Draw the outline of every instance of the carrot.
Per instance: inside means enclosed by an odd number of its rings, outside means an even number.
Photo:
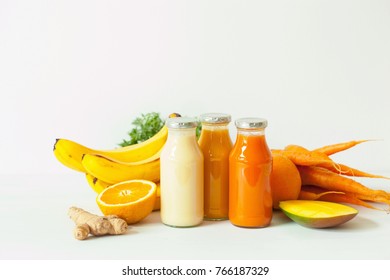
[[[388,179],[390,179],[390,178],[385,176],[368,173],[351,167],[341,164],[337,164],[337,168],[336,166],[325,166],[323,167],[329,170],[340,174],[341,175],[357,177],[377,178]]]
[[[352,194],[342,192],[330,191],[326,191],[318,187],[312,186],[302,186],[300,194],[298,199],[305,200],[318,200],[331,202],[342,203],[347,203],[361,206],[372,209],[385,211],[387,210],[377,208],[365,201],[358,198]]]
[[[323,196],[329,194],[345,194],[344,192],[334,191],[328,191],[324,189],[315,186],[303,185],[305,186],[301,186],[301,188],[298,199],[303,200],[317,200],[321,198]]]
[[[354,141],[344,142],[330,145],[324,146],[313,150],[311,151],[316,152],[323,153],[329,156],[330,155],[346,150],[355,146],[361,143],[363,143],[369,141],[373,141],[371,140],[356,140]]]
[[[287,145],[284,150],[273,150],[277,153],[281,153],[290,158],[295,164],[305,166],[311,166],[313,165],[320,166],[337,173],[348,176],[361,177],[375,178],[390,179],[389,177],[378,175],[368,173],[342,164],[336,163],[332,160],[329,156],[322,152],[309,151],[303,147],[296,145]],[[368,140],[360,140],[363,141],[370,141]]]
[[[390,205],[390,194],[385,191],[381,190],[374,190],[367,187],[355,181],[350,178],[345,177],[335,173],[324,168],[313,166],[297,166],[300,173],[303,186],[304,185],[313,185],[321,187],[327,190],[334,191],[338,191],[355,194],[359,198],[375,202],[385,203]]]
[[[282,154],[287,157],[293,162],[297,165],[304,166],[318,166],[330,168],[337,168],[337,164],[324,153],[314,152],[310,151],[305,148],[301,146],[295,145],[287,145],[284,150],[278,152]]]

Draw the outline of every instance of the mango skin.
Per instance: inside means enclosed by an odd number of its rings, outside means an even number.
[[[310,214],[306,214],[294,213],[291,209],[287,209],[288,207],[287,203],[293,203],[296,201],[287,201],[285,202],[281,202],[279,206],[285,215],[295,222],[305,227],[314,228],[326,228],[335,227],[345,223],[354,218],[358,214],[357,210],[353,208],[348,206],[342,205],[342,207],[345,207],[345,211],[340,211],[339,213],[335,212],[336,213],[331,213],[326,217],[311,217]],[[337,203],[326,202],[325,206],[333,206],[340,207],[341,205]],[[300,206],[305,208],[305,201],[299,201],[299,203],[304,203]],[[322,204],[322,202],[316,201],[315,204],[320,203],[320,207]],[[312,207],[310,200],[307,204]],[[313,210],[315,211],[315,207]]]
[[[283,211],[290,219],[299,224],[306,227],[313,228],[326,228],[338,226],[350,220],[355,217],[358,213],[346,215],[329,218],[312,218],[302,217],[288,213],[284,211]]]

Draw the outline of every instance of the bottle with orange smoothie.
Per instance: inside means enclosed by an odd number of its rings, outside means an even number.
[[[213,113],[200,115],[200,120],[202,124],[202,131],[198,142],[203,152],[204,158],[204,216],[205,220],[224,220],[228,219],[229,193],[229,154],[232,148],[232,142],[230,138],[228,126],[231,120],[231,116],[227,114]]]
[[[237,136],[235,144],[230,154],[229,159],[229,219],[233,225],[252,228],[257,227],[265,227],[269,225],[272,219],[272,200],[270,184],[270,175],[272,168],[272,156],[266,141],[265,134],[265,129],[267,126],[267,120],[259,118],[242,118],[235,121],[237,129]]]
[[[203,198],[204,200],[204,180],[203,176],[204,172],[204,161],[203,154],[198,144],[196,137],[196,130],[197,124],[196,119],[179,117],[168,119],[166,123],[168,130],[168,137],[160,156],[160,181],[161,207],[160,211],[162,222],[167,225],[175,227],[190,227],[198,225],[203,221],[204,213]]]

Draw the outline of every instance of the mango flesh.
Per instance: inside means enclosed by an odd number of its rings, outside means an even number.
[[[291,219],[302,226],[314,228],[323,228],[334,227],[342,224],[352,219],[358,214],[357,210],[351,207],[342,204],[330,202],[320,201],[298,200],[281,201],[279,206],[282,211]]]

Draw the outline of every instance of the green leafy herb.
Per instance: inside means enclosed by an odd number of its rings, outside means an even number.
[[[133,127],[130,132],[128,132],[129,140],[123,139],[121,143],[117,145],[123,147],[143,142],[154,136],[158,132],[159,132],[164,125],[165,124],[165,120],[161,118],[159,113],[151,112],[152,113],[143,114],[135,119],[132,123]],[[201,130],[201,122],[198,122],[198,125],[196,129],[196,135],[199,140]]]
[[[135,119],[132,123],[134,127],[128,134],[130,139],[128,140],[124,139],[122,143],[119,144],[119,146],[123,147],[135,144],[140,143],[150,138],[156,134],[164,125],[164,120],[160,118],[160,114],[155,112],[150,112],[152,113],[143,114]]]
[[[198,124],[196,128],[196,136],[198,140],[199,138],[201,133],[202,127],[202,125],[200,121],[198,120],[197,119]]]

